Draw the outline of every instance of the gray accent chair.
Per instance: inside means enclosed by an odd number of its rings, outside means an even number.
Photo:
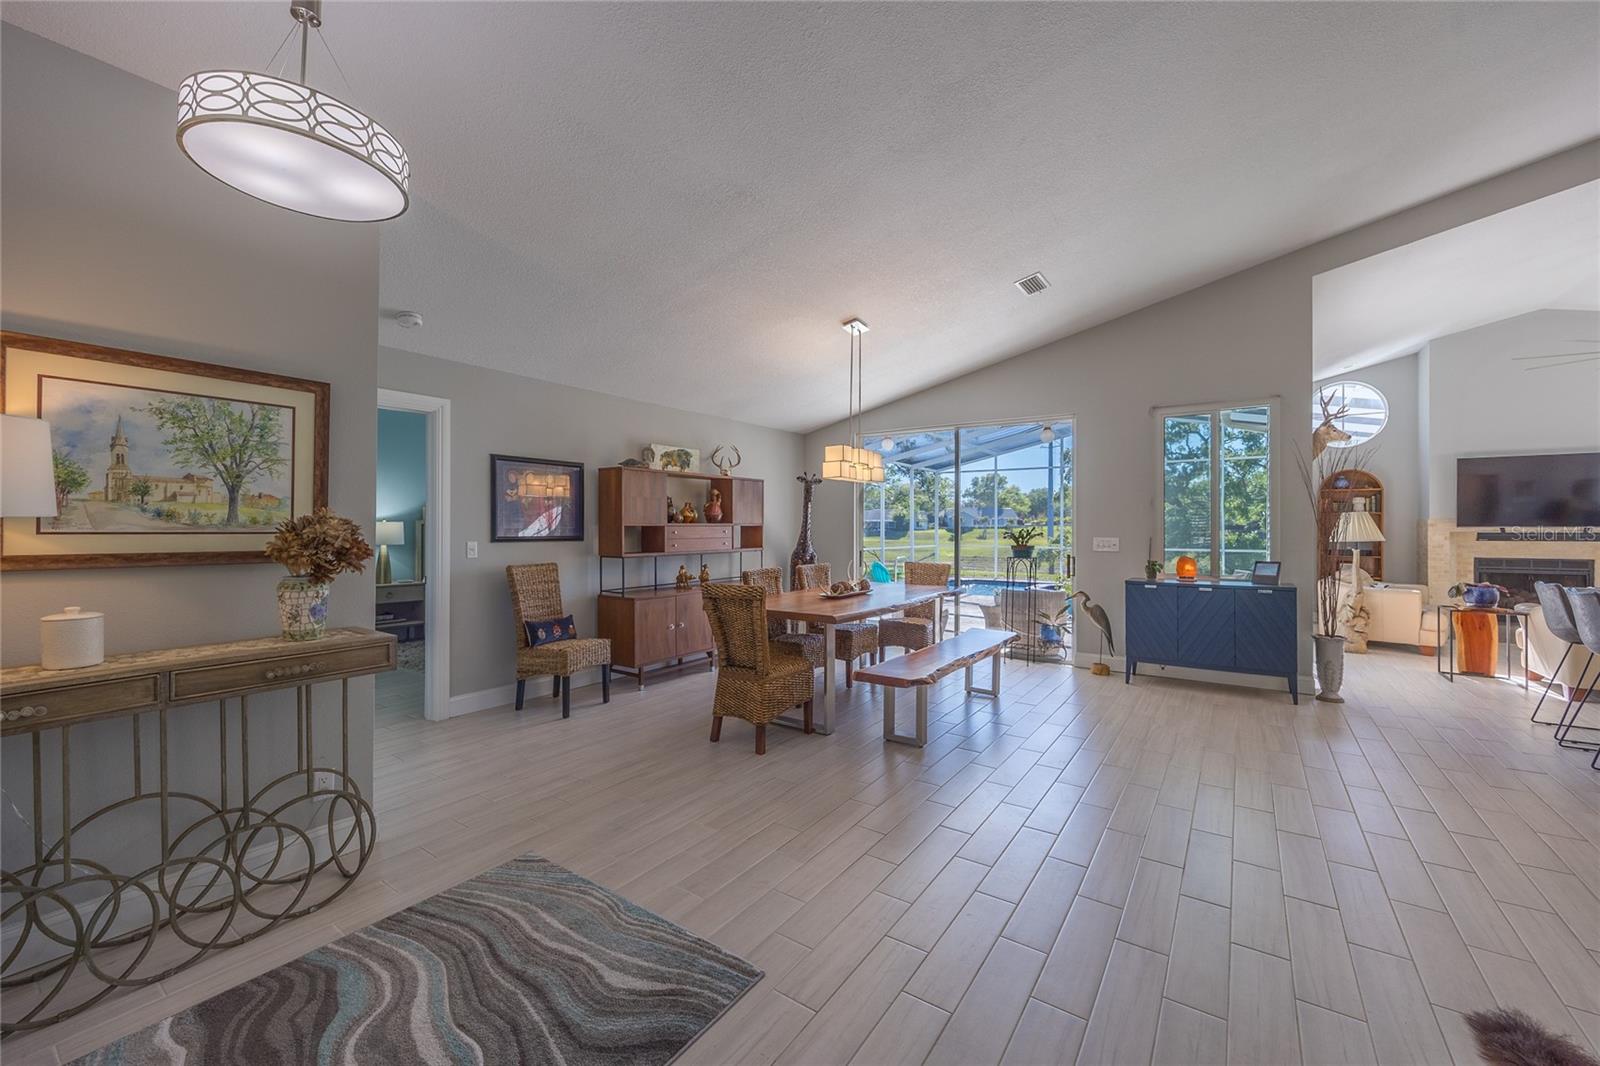
[[[1568,589],[1566,593],[1577,632],[1583,646],[1589,653],[1590,663],[1600,652],[1600,588]],[[1561,746],[1595,751],[1596,755],[1591,765],[1600,768],[1600,745],[1580,743],[1566,739],[1573,728],[1587,728],[1575,726],[1578,716],[1593,694],[1595,686],[1591,684],[1580,701],[1570,699],[1556,730],[1556,739]]]

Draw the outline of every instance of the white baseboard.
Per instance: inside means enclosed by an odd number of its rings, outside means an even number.
[[[1136,677],[1163,677],[1214,684],[1223,684],[1267,690],[1284,691],[1285,681],[1282,677],[1208,670],[1141,662]],[[1306,698],[1313,696],[1316,690],[1311,675],[1301,675],[1298,679],[1299,696]],[[1105,656],[1103,660],[1117,673],[1124,672],[1126,659],[1122,656]],[[1096,660],[1092,654],[1086,654],[1081,660],[1075,657],[1074,666],[1086,668]]]
[[[516,683],[507,684],[474,692],[450,696],[446,717],[451,718],[490,709],[514,705],[516,696]],[[528,679],[525,695],[525,706],[531,706],[539,699],[550,701],[550,680],[548,674]],[[573,676],[572,689],[576,689],[599,683],[600,677],[598,669],[587,669]]]
[[[514,683],[470,693],[451,696],[446,715],[451,718],[487,709],[505,706],[514,703],[516,687]]]

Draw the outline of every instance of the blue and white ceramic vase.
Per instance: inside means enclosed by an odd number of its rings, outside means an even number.
[[[306,576],[292,575],[281,579],[277,586],[277,599],[283,638],[287,640],[312,640],[322,637],[326,630],[328,600],[331,589],[331,583],[314,584]]]

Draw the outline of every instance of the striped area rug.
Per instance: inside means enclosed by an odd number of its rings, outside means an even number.
[[[670,1062],[762,977],[760,970],[692,933],[551,862],[531,855],[516,859],[75,1061],[82,1064],[354,1064],[471,1063],[660,1064]]]

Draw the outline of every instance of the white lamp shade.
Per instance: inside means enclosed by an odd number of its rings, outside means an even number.
[[[405,544],[404,533],[405,527],[403,521],[393,520],[379,520],[376,524],[376,544],[382,546],[386,545],[394,546]]]
[[[50,429],[49,424],[37,418],[0,414],[0,515],[7,517],[52,517],[57,515]]]
[[[1335,535],[1335,540],[1340,543],[1355,543],[1382,542],[1386,539],[1382,531],[1377,525],[1370,511],[1354,510],[1341,513]]]
[[[400,215],[408,206],[410,168],[404,149],[386,129],[354,107],[320,91],[283,78],[248,71],[214,70],[193,74],[180,85],[177,138],[181,148],[198,166],[223,182],[258,199],[305,214],[343,221],[380,221]]]

